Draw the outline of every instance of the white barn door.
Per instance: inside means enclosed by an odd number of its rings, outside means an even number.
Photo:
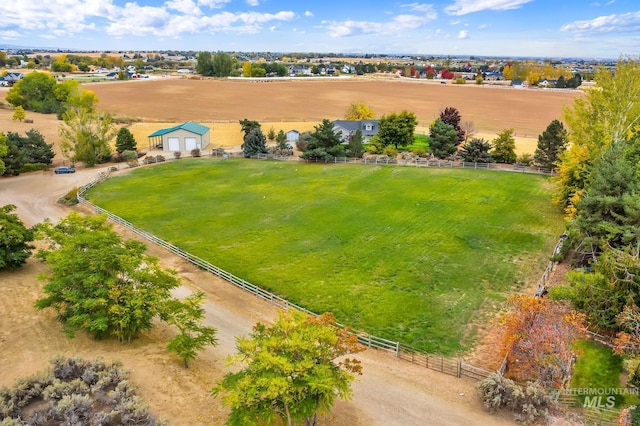
[[[169,137],[168,139],[167,137],[168,146],[168,150],[171,151],[180,151],[180,147],[179,138],[175,137]]]
[[[190,137],[185,137],[185,149],[186,151],[190,151],[194,149],[196,149],[196,138]]]

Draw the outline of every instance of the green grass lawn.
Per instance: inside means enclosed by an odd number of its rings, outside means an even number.
[[[625,388],[621,384],[620,378],[623,371],[623,360],[620,356],[614,355],[610,348],[592,341],[578,340],[575,345],[575,349],[578,353],[578,357],[575,363],[570,387],[576,389],[594,389],[607,390],[610,394],[612,389],[616,389]],[[615,400],[615,406],[618,407],[632,403],[637,403],[637,398],[631,395],[615,395],[603,394],[601,401],[601,405],[605,406],[607,402],[607,397],[613,396]],[[584,401],[585,396],[576,396],[580,401],[581,406]],[[593,395],[588,396],[593,399]]]
[[[473,339],[474,325],[482,322],[484,314],[493,312],[497,303],[527,280],[537,280],[563,227],[561,216],[551,205],[549,181],[542,176],[492,171],[305,164],[241,160],[185,159],[134,170],[124,176],[114,177],[92,189],[86,196],[93,202],[148,231],[236,275],[279,294],[315,312],[333,311],[341,322],[370,333],[431,351],[449,354],[468,348]]]

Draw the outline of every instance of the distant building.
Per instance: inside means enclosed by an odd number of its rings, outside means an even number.
[[[347,143],[351,137],[355,134],[357,130],[361,131],[363,138],[363,143],[368,143],[372,137],[378,134],[379,126],[379,120],[336,120],[333,122],[334,128],[334,132],[342,132],[342,137],[343,143]]]

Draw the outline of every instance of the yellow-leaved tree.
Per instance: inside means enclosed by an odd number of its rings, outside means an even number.
[[[350,104],[346,111],[345,118],[347,120],[366,120],[373,119],[375,116],[373,109],[363,102],[355,102]]]

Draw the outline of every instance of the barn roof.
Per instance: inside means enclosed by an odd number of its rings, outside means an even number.
[[[203,135],[210,130],[208,127],[201,125],[192,121],[189,121],[173,127],[169,128],[160,129],[153,133],[147,137],[154,137],[161,136],[174,131],[179,130],[185,130],[199,135]]]

